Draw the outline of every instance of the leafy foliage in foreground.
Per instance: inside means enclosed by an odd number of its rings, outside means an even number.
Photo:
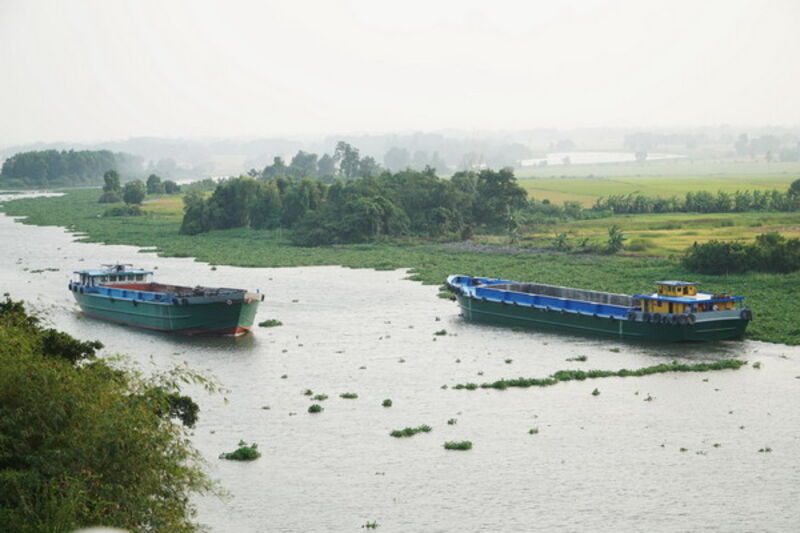
[[[99,524],[139,531],[194,531],[190,494],[214,489],[200,467],[201,459],[191,445],[186,429],[172,420],[177,418],[190,425],[197,419],[197,406],[188,397],[179,395],[178,382],[203,380],[179,369],[147,380],[133,371],[119,369],[94,356],[101,343],[79,341],[64,333],[42,328],[36,318],[27,314],[21,302],[6,301],[0,304],[0,483],[0,531],[34,532],[45,531],[69,531],[84,526]]]
[[[478,388],[504,390],[510,387],[526,388],[531,387],[547,387],[562,382],[612,377],[624,377],[643,376],[660,373],[679,372],[703,372],[730,369],[735,370],[746,364],[746,361],[729,359],[707,363],[687,364],[675,362],[630,370],[625,368],[616,371],[608,370],[561,370],[554,373],[551,377],[543,378],[530,378],[502,379],[494,382],[478,385],[474,383],[458,384],[451,388],[455,389],[474,390]]]

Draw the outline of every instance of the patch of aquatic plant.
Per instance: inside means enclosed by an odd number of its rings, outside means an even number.
[[[761,367],[761,362],[754,362],[752,365],[753,368],[756,369],[760,369]]]
[[[453,418],[452,418],[447,421],[448,426],[449,425],[455,425],[457,423],[457,419]]]
[[[758,450],[759,453],[768,453],[772,452],[772,451],[771,447],[765,447]]]
[[[533,429],[529,429],[529,434],[534,435],[539,433],[539,429],[537,428],[531,428]]]
[[[323,401],[328,399],[328,395],[324,394],[316,394],[318,395],[314,395],[312,398],[313,401]]]
[[[580,355],[580,356],[573,357],[571,358],[567,358],[566,361],[571,362],[583,362],[587,361],[588,357],[584,355]]]
[[[347,399],[357,399],[359,394],[350,392],[347,392],[345,393],[340,394],[340,398]]]
[[[393,403],[391,399],[384,399],[382,403],[382,406],[385,407],[391,407]]]
[[[447,331],[444,329],[442,329],[435,332],[434,331],[434,335],[439,336],[443,336],[447,335]]]
[[[361,528],[366,529],[376,529],[380,525],[375,521],[371,522],[367,522],[361,526]]]
[[[509,358],[508,358],[504,360],[506,364],[511,364],[513,361],[513,359]]]
[[[449,441],[444,443],[444,448],[448,450],[459,450],[464,451],[472,449],[472,441]]]
[[[312,396],[313,395],[313,391],[311,389],[307,389],[304,391],[304,395],[308,396]]]
[[[223,459],[239,461],[250,461],[258,458],[262,455],[257,449],[257,444],[255,443],[248,446],[245,441],[241,440],[238,444],[239,448],[233,452],[229,452],[220,454],[219,458]]]
[[[259,327],[274,327],[283,325],[281,321],[276,319],[269,319],[258,323]]]
[[[600,392],[598,388],[595,388],[592,392],[591,394],[594,396],[599,396],[600,394]]]
[[[308,409],[308,413],[314,414],[316,413],[320,413],[324,409],[321,405],[317,404],[311,404]]]
[[[549,377],[543,378],[529,378],[503,379],[490,383],[484,383],[479,386],[485,389],[490,388],[502,390],[511,387],[525,388],[530,387],[546,387],[562,382],[612,377],[639,377],[653,374],[675,372],[703,372],[730,369],[735,370],[747,363],[740,360],[728,359],[707,363],[688,364],[675,362],[636,369],[604,370],[561,370],[556,372]],[[475,390],[479,387],[476,383],[454,384],[453,389]]]
[[[407,427],[403,429],[399,430],[394,430],[390,432],[390,436],[397,438],[411,437],[421,432],[430,432],[432,428],[427,425],[421,425],[417,427]]]

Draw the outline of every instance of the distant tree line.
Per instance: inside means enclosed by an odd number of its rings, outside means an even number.
[[[291,228],[294,242],[301,245],[317,245],[369,241],[382,238],[409,235],[429,237],[468,237],[478,225],[504,226],[513,212],[527,206],[527,196],[510,169],[458,173],[448,180],[439,178],[431,167],[423,171],[407,170],[395,173],[384,171],[379,174],[355,178],[349,175],[359,170],[344,171],[332,182],[308,178],[269,177],[265,178],[240,177],[220,183],[210,197],[206,198],[201,193],[191,193],[185,197],[185,212],[181,228],[183,234],[196,234],[216,229],[247,227],[258,229]]]
[[[741,273],[749,271],[756,271],[778,273],[786,273],[800,270],[800,239],[794,238],[788,239],[776,232],[759,235],[752,244],[729,241],[723,241],[713,240],[703,244],[696,243],[688,249],[682,260],[684,266],[689,270],[699,273],[716,275],[721,274]]]
[[[266,179],[291,178],[321,178],[329,181],[335,178],[348,178],[372,176],[377,175],[383,170],[379,164],[371,156],[361,157],[358,149],[343,141],[338,141],[333,155],[325,154],[321,157],[316,154],[299,150],[287,166],[282,157],[275,157],[272,164],[265,167],[260,173],[254,170],[249,172],[250,177],[260,177]]]
[[[47,150],[17,153],[5,161],[0,172],[0,181],[4,186],[19,187],[39,187],[79,185],[92,185],[100,182],[104,173],[112,168],[129,175],[141,174],[142,159],[137,156],[123,153],[115,153],[107,150],[87,151],[67,151]]]
[[[800,179],[793,182],[787,191],[773,190],[769,191],[749,190],[731,192],[719,191],[715,194],[707,191],[688,192],[683,199],[674,196],[669,198],[650,197],[637,193],[622,195],[615,195],[598,199],[592,209],[599,211],[609,211],[616,214],[666,213],[673,212],[720,213],[757,211],[800,211]]]

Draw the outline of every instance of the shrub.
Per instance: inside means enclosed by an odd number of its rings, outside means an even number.
[[[0,418],[0,531],[71,531],[90,524],[103,524],[133,531],[194,531],[192,494],[213,491],[214,487],[202,471],[200,455],[191,447],[188,431],[179,421],[190,424],[198,417],[189,398],[180,394],[175,384],[184,381],[213,387],[199,376],[180,369],[146,378],[134,371],[125,370],[93,355],[99,343],[78,341],[61,332],[41,329],[36,318],[27,315],[21,302],[0,301],[0,405],[3,409]]]
[[[449,441],[444,443],[444,448],[448,450],[459,450],[464,451],[472,449],[472,441]]]
[[[113,217],[136,216],[140,216],[144,215],[144,211],[140,207],[136,205],[127,205],[125,206],[115,207],[107,209],[103,214],[104,217]]]
[[[238,443],[239,448],[233,452],[223,453],[218,456],[222,459],[240,461],[251,461],[258,458],[262,455],[257,449],[257,445],[255,442],[249,446],[243,440]]]
[[[407,427],[401,430],[394,430],[390,432],[390,436],[397,438],[410,437],[415,435],[421,432],[430,432],[432,428],[427,425],[422,425],[417,427]]]

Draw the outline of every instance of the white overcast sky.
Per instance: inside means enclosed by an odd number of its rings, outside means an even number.
[[[713,125],[800,125],[800,0],[525,1],[417,0],[284,1],[114,1],[0,0],[0,143],[107,140],[147,135],[178,137],[230,137],[457,129],[476,130],[591,127],[659,127]]]

